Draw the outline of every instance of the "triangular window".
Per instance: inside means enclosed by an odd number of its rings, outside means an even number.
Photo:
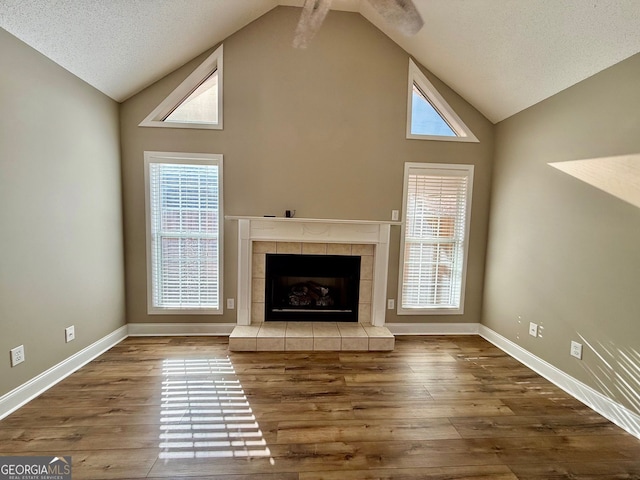
[[[221,46],[211,55],[190,75],[142,122],[140,126],[178,128],[222,129],[222,73],[223,47]]]
[[[416,139],[474,142],[479,142],[473,134],[457,115],[413,61],[409,58],[408,93],[407,138]]]
[[[411,134],[418,135],[457,136],[457,134],[429,101],[426,95],[422,92],[416,83],[413,84],[412,102]]]
[[[163,121],[167,122],[211,123],[218,124],[218,72],[216,70],[192,93],[167,116]]]

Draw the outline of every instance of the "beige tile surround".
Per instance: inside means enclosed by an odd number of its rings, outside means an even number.
[[[375,252],[374,244],[261,241],[253,241],[251,263],[251,325],[240,325],[235,327],[229,339],[229,350],[234,351],[388,351],[394,348],[395,338],[387,328],[371,325]],[[361,257],[361,263],[358,314],[358,322],[264,322],[265,298],[265,267],[267,254],[278,254],[356,255]]]
[[[264,323],[265,297],[265,272],[266,254],[301,254],[332,255],[349,255],[361,257],[358,315],[359,322],[366,324],[371,323],[372,313],[372,299],[374,260],[374,246],[369,244],[326,243],[293,242],[253,241],[252,266],[251,299],[251,324]]]
[[[393,334],[385,327],[375,327],[368,324],[352,322],[265,322],[246,326],[236,326],[229,338],[229,350],[234,351],[388,351],[393,350],[395,342]]]

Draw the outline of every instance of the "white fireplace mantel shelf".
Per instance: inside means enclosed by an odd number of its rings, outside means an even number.
[[[348,219],[328,219],[310,218],[263,216],[241,216],[227,215],[224,220],[244,220],[257,221],[278,222],[301,223],[313,223],[336,224],[367,225],[395,225],[400,226],[402,222],[392,221],[364,220]]]
[[[372,244],[375,248],[374,259],[372,311],[371,322],[374,326],[383,326],[385,322],[386,294],[388,270],[390,227],[394,225],[401,225],[401,222],[358,220],[294,218],[283,217],[225,216],[225,220],[238,220],[238,307],[237,325],[251,325],[252,246],[255,241]]]

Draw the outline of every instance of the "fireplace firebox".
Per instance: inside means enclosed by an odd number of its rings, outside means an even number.
[[[358,322],[358,309],[361,256],[329,255],[267,254],[265,267],[266,279],[265,304],[265,321],[333,321]]]

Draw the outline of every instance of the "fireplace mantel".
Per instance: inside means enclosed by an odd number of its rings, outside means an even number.
[[[225,220],[238,220],[238,278],[237,325],[251,325],[252,245],[254,241],[371,244],[375,247],[374,258],[372,312],[371,323],[375,326],[383,326],[385,322],[385,312],[389,254],[390,227],[400,222],[357,220],[241,216],[226,216]]]
[[[244,216],[229,215],[225,216],[225,220],[247,220],[258,221],[277,222],[300,223],[317,223],[340,224],[363,224],[386,225],[400,225],[402,222],[371,220],[345,219],[304,218],[294,217],[259,216]]]

